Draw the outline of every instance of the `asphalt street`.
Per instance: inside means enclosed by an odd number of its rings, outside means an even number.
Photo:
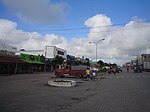
[[[47,81],[55,78],[52,73],[34,74],[13,75],[11,76],[0,76],[0,112],[150,112],[150,73],[146,72],[140,73],[134,73],[131,71],[128,73],[124,71],[115,75],[111,74],[107,74],[103,77],[99,76],[96,80],[91,80],[87,81],[82,79],[72,78],[68,78],[77,81],[77,86],[69,88],[61,87],[52,87],[47,85]]]

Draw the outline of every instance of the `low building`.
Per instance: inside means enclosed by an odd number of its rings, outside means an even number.
[[[63,49],[59,48],[55,46],[45,46],[45,49],[41,50],[29,50],[21,49],[21,50],[16,52],[16,55],[21,56],[22,56],[22,54],[27,56],[27,57],[26,59],[30,60],[28,59],[33,60],[30,58],[34,57],[39,56],[43,59],[40,61],[44,63],[43,64],[41,63],[37,63],[37,61],[35,62],[36,61],[32,62],[31,61],[29,62],[34,64],[34,68],[41,68],[42,71],[53,71],[53,68],[55,68],[54,63],[52,61],[56,56],[60,56],[66,60],[67,58],[67,51]],[[23,60],[26,61],[27,61],[27,60]],[[44,62],[43,60],[44,58]]]
[[[150,54],[140,54],[142,55],[138,55],[136,61],[136,66],[140,67],[142,70],[146,71],[150,71]]]
[[[12,46],[5,44],[7,43],[1,42],[0,45],[0,74],[5,75],[15,74],[20,73],[31,73],[31,69],[30,69],[31,67],[29,63],[24,61],[20,59],[21,58],[15,55],[15,54],[17,50],[17,47]]]
[[[150,62],[150,54],[142,54],[141,57],[142,57],[142,61],[146,61]]]
[[[142,54],[141,56],[143,69],[145,71],[150,71],[150,54]]]
[[[17,47],[8,45],[4,44],[6,45],[0,44],[0,55],[7,56],[5,55],[10,56],[15,56],[15,54],[17,51]]]
[[[57,55],[63,57],[65,60],[67,57],[67,51],[63,49],[59,48],[55,46],[45,46],[45,49],[41,50],[29,50],[21,49],[21,50],[16,52],[16,55],[20,55],[21,53],[26,54],[35,55],[39,56],[37,55],[44,56],[48,59],[52,59],[56,57]]]

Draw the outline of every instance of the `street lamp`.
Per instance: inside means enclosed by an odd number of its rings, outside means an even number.
[[[99,42],[104,40],[106,39],[101,39],[95,42],[89,42],[90,45],[92,43],[96,45],[96,65],[97,63],[97,46]]]
[[[49,46],[45,46],[45,54],[44,67],[44,73],[46,70],[46,59],[47,55],[46,57],[47,53],[47,47]]]

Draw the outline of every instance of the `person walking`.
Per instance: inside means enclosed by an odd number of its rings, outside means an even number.
[[[98,71],[95,66],[94,68],[93,66],[93,78],[96,78],[97,72]]]
[[[116,73],[116,68],[114,66],[113,70],[114,76]]]
[[[88,81],[90,78],[90,68],[88,67],[86,71],[86,77]]]
[[[129,72],[129,66],[127,66],[127,72]]]

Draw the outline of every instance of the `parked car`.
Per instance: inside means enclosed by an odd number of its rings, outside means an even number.
[[[108,69],[108,73],[113,73],[113,69]]]
[[[55,71],[55,75],[58,77],[72,76],[82,77],[81,78],[85,75],[86,75],[86,72],[87,66],[73,66],[67,65],[61,68],[56,69]]]
[[[122,72],[121,68],[115,68],[115,72],[118,73]],[[112,68],[113,69],[108,69],[108,73],[114,73],[114,69]]]
[[[135,67],[134,69],[134,73],[141,73],[142,71],[143,70],[139,67]]]
[[[118,73],[122,72],[122,69],[120,68],[116,68],[116,72]]]

